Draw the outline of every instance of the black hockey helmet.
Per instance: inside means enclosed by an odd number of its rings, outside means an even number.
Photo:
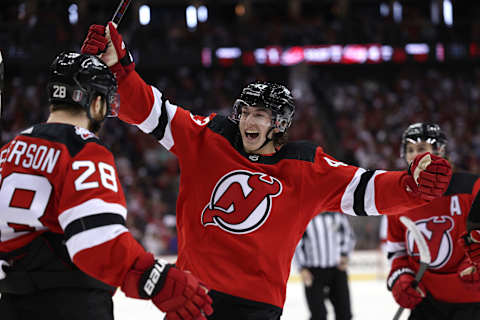
[[[49,100],[51,104],[62,104],[77,105],[83,108],[87,113],[90,119],[90,105],[94,98],[99,95],[105,98],[107,103],[107,116],[115,116],[118,114],[119,102],[117,91],[117,83],[116,78],[105,63],[95,56],[73,52],[62,52],[54,60],[50,68],[50,75],[47,87]]]
[[[243,89],[239,99],[236,100],[233,107],[233,112],[232,119],[235,121],[239,121],[242,107],[247,106],[257,106],[272,110],[273,115],[272,122],[272,126],[279,129],[280,132],[284,133],[288,128],[291,125],[295,111],[294,99],[289,89],[282,85],[268,82],[256,82],[248,85]]]
[[[443,132],[438,124],[420,123],[415,123],[410,125],[403,133],[400,153],[402,158],[405,158],[406,148],[407,143],[411,143],[426,142],[432,145],[435,152],[439,152],[441,148],[446,146],[448,140],[444,132]]]

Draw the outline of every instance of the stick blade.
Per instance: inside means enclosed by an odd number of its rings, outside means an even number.
[[[428,246],[427,242],[415,223],[409,218],[405,216],[401,216],[400,221],[404,224],[407,229],[412,235],[416,243],[419,250],[420,256],[420,262],[427,264],[427,265],[431,263],[431,255]]]

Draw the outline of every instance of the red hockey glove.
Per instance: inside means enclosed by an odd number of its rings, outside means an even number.
[[[425,295],[426,290],[423,284],[415,282],[414,273],[411,269],[407,268],[402,268],[393,272],[389,277],[387,281],[387,286],[389,290],[391,290],[395,300],[401,307],[411,309],[421,302]]]
[[[116,29],[115,25],[111,22],[109,22],[107,27],[100,25],[91,25],[86,38],[82,46],[81,51],[82,53],[96,55],[101,55],[101,59],[109,66],[119,82],[135,69],[135,64],[123,41],[122,37]]]
[[[164,312],[172,312],[179,317],[171,319],[184,319],[185,320],[196,319],[206,320],[203,314],[210,315],[213,311],[211,305],[213,300],[208,296],[207,290],[192,274],[180,270],[164,261],[155,261],[151,252],[139,257],[132,268],[127,274],[123,284],[121,288],[128,297],[144,299],[151,299],[155,306]]]
[[[465,258],[458,268],[458,275],[465,283],[477,286],[480,290],[480,230],[473,230],[469,232],[465,232],[458,240],[458,244],[464,248],[465,254]]]
[[[442,195],[447,190],[452,174],[451,166],[447,160],[429,153],[423,153],[425,154],[418,155],[410,165],[409,170],[409,177],[407,177],[406,181],[409,191],[412,191],[415,195],[420,197],[424,200],[430,201]]]

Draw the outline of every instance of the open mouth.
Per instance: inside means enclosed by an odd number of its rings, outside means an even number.
[[[258,138],[259,134],[258,132],[249,131],[245,131],[245,135],[249,140],[253,140],[257,138]]]

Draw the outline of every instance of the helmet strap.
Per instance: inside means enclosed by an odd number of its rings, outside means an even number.
[[[271,141],[272,141],[272,138],[269,138],[270,131],[271,132],[272,132],[274,128],[274,126],[272,126],[268,131],[266,135],[266,138],[264,142],[260,147],[253,151],[257,151],[261,149],[267,144]]]

